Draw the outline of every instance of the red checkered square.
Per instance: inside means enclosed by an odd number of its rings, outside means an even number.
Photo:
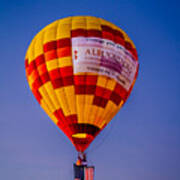
[[[74,78],[75,85],[84,85],[86,80],[86,76],[82,75],[75,75]]]
[[[61,77],[60,70],[59,69],[56,69],[49,71],[49,75],[52,80],[59,79]]]
[[[86,78],[86,84],[89,85],[96,85],[97,81],[97,75],[87,75]]]
[[[62,77],[71,76],[73,75],[73,71],[72,66],[69,66],[60,68],[59,69]]]

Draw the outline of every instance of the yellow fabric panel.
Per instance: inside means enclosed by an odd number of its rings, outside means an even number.
[[[99,75],[97,81],[97,86],[104,87],[106,87],[107,79],[107,77],[105,76]]]
[[[76,105],[77,109],[78,123],[83,123],[84,119],[84,110],[83,112],[84,108],[85,95],[76,95]]]
[[[88,104],[89,105],[90,103],[90,106],[93,102],[94,95],[85,95],[85,105]]]
[[[33,79],[35,72],[36,71],[32,71],[30,75],[28,77],[28,81],[32,86],[33,81],[34,83],[34,77]]]
[[[68,104],[65,92],[64,93],[64,89],[62,86],[61,88],[55,89],[55,90],[57,97],[58,102],[59,102],[63,112],[65,116],[71,115],[70,108],[68,105]]]
[[[32,90],[32,83],[29,83],[29,87],[30,87],[30,89]],[[27,78],[28,79],[28,78]],[[28,80],[29,81],[29,80]]]
[[[53,104],[51,99],[50,99],[49,95],[46,90],[44,86],[42,86],[39,88],[39,92],[41,95],[43,100],[45,101],[49,108],[51,113],[55,112],[56,108]]]
[[[29,79],[29,83],[32,85],[36,79],[37,71],[33,70],[29,76],[28,75]]]
[[[60,108],[60,104],[58,100],[54,90],[51,82],[47,82],[44,84],[43,85],[48,93],[49,96],[52,101],[53,105],[55,106],[56,110]]]
[[[34,54],[32,58],[32,49],[34,47],[35,37],[31,42],[28,48],[26,55],[26,59],[28,59],[28,63],[29,65],[31,61],[35,59],[32,59],[34,58]]]
[[[28,50],[28,59],[29,65],[35,58],[34,49],[35,41],[34,39],[31,44],[31,46]]]
[[[110,80],[109,78],[106,85],[106,89],[108,89],[112,91],[113,91],[116,85],[116,81],[114,79],[110,78]]]
[[[72,61],[72,57],[70,56],[66,56],[68,57],[59,58],[57,59],[58,63],[58,67],[61,67],[59,68],[69,66],[73,66]]]
[[[102,118],[103,119],[105,119],[106,120],[108,116],[113,110],[118,108],[116,104],[115,104],[111,101],[109,100],[104,110],[104,112]]]
[[[94,124],[95,116],[95,114],[97,110],[97,106],[93,105],[91,105],[90,108],[90,113],[88,115],[88,121],[92,123],[90,124]]]
[[[95,119],[94,123],[100,128],[103,121],[104,108],[100,107],[99,107],[97,112],[96,113]]]
[[[65,18],[58,21],[57,31],[57,35],[56,37],[57,39],[70,38],[71,36],[71,19],[73,18],[69,17],[67,18]]]
[[[92,121],[91,120],[90,118],[89,120],[89,114],[91,113],[90,109],[91,111],[91,107],[93,102],[94,95],[86,95],[85,98],[84,111],[85,123],[93,124],[92,123],[94,122]]]
[[[79,29],[86,29],[86,17],[82,16],[75,16],[77,17],[73,17],[72,20],[72,30]]]
[[[95,113],[95,110],[97,110],[93,107],[96,107],[92,104],[94,103],[90,104],[86,104],[86,114],[85,114],[87,118],[87,122],[88,120],[89,124],[93,124],[95,119],[94,120],[95,117],[93,113]]]
[[[43,33],[39,33],[38,38],[39,39],[35,41],[34,52],[35,58],[44,53],[43,48],[43,43],[42,45],[43,41],[43,36],[44,34]]]
[[[113,24],[110,22],[103,19],[99,18],[102,25],[105,25],[110,27],[113,28]]]
[[[30,89],[32,90],[32,80],[29,79],[29,76],[26,76],[27,78]]]
[[[47,61],[46,62],[46,66],[49,72],[50,71],[58,68],[58,63],[57,59],[53,59],[55,60]]]
[[[112,113],[111,117],[113,118],[121,108],[123,106],[124,102],[122,99],[119,105],[118,104],[117,110]]]
[[[48,106],[44,100],[43,98],[40,103],[40,104],[44,111],[45,111],[55,124],[59,123],[58,122],[57,118],[56,118],[50,110]]]
[[[66,94],[68,105],[70,108],[69,108],[71,112],[71,114],[76,114],[76,104],[75,99],[76,101],[75,96],[75,92],[74,85],[70,86],[64,87],[64,91]]]
[[[102,111],[100,110],[104,108],[94,105],[93,106],[91,109],[91,113],[89,118],[92,120],[93,120],[93,124],[98,127],[99,127],[98,120],[99,122],[99,117],[97,117],[97,112],[100,111]]]
[[[101,30],[101,26],[99,18],[94,17],[90,17],[90,16],[86,18],[87,20],[87,29]]]
[[[118,30],[122,32],[123,30],[122,29],[117,27],[115,24],[111,24],[111,28],[115,30]]]
[[[47,29],[44,33],[44,35],[43,44],[47,44],[45,43],[50,42],[56,40],[57,29],[57,25],[52,27]]]
[[[53,28],[57,27],[57,24],[60,23],[58,22],[62,20],[60,19],[58,20],[57,20],[51,23],[46,26],[44,26],[46,27],[41,30],[44,31],[48,31],[49,28]]]
[[[94,119],[92,118],[91,117],[92,113],[92,109],[93,105],[85,104],[84,109],[85,122],[89,124],[93,124]]]

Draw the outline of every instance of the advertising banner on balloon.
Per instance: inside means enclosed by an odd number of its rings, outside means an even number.
[[[137,61],[135,61],[133,57],[124,47],[109,40],[93,37],[74,37],[76,38],[72,38],[72,53],[74,68],[74,73],[87,72],[97,73],[103,75],[105,75],[109,77],[114,79],[120,84],[128,91],[132,84],[137,68],[138,64]]]

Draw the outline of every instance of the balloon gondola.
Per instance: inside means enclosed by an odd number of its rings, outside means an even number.
[[[33,39],[26,53],[25,62],[26,76],[31,90],[39,103],[52,120],[64,133],[69,139],[79,153],[78,162],[74,165],[75,174],[81,170],[85,173],[85,169],[93,172],[93,167],[88,169],[87,163],[85,155],[85,151],[98,134],[103,130],[126,101],[131,92],[137,77],[139,64],[136,49],[133,43],[123,30],[111,23],[100,18],[87,16],[75,16],[58,20],[45,27]]]

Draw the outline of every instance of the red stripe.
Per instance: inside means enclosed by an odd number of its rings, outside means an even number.
[[[39,66],[45,62],[44,59],[44,55],[43,54],[39,56],[34,60],[32,61],[31,62],[26,69],[28,75],[29,75],[33,72],[32,71],[37,69],[37,66]]]
[[[53,113],[56,117],[58,120],[58,124],[57,124],[59,128],[63,130],[64,132],[70,139],[71,141],[71,138],[72,134],[76,132],[74,126],[70,126],[70,125],[75,123],[76,125],[77,121],[77,115],[75,114],[67,116],[65,116],[62,110],[63,109],[59,109],[57,110]]]
[[[44,84],[42,82],[39,76],[32,84],[32,88],[36,89],[34,90],[40,89],[38,88]]]
[[[115,92],[112,92],[111,97],[110,95],[110,100],[118,106],[120,104],[121,100],[121,99],[120,95]]]
[[[96,85],[75,85],[75,93],[78,94],[94,94],[96,89]]]
[[[131,51],[133,47],[132,46],[130,42],[125,41],[125,48],[130,51]]]
[[[105,108],[105,107],[107,104],[108,100],[98,96],[95,96],[93,101],[93,105],[95,105]]]
[[[25,59],[25,68],[28,68],[28,59]]]
[[[72,66],[68,66],[60,68],[61,76],[63,77],[68,76],[72,76],[73,74],[73,70]]]
[[[115,36],[120,37],[118,38],[124,39],[124,36],[122,32],[117,30],[114,30]]]
[[[63,86],[69,86],[74,84],[73,79],[73,75],[71,76],[67,76],[62,78],[63,80]]]
[[[36,66],[35,61],[31,61],[31,62],[28,67],[27,70],[27,74],[30,75],[34,69],[35,70],[36,70]]]
[[[44,52],[47,52],[52,50],[57,49],[57,41],[53,41],[49,42],[43,45]]]
[[[121,45],[124,46],[125,46],[125,42],[124,39],[123,39],[119,36],[115,36],[114,40],[116,44],[117,43]]]
[[[86,81],[85,77],[87,76],[83,75],[74,75],[74,79],[75,85],[83,85],[86,83],[85,79]]]
[[[119,83],[116,83],[116,85],[114,89],[114,91],[118,94],[120,94],[122,91],[127,92]]]
[[[44,84],[49,81],[50,81],[50,78],[48,72],[45,73],[40,76],[40,77],[42,81],[43,85]]]
[[[85,94],[94,94],[96,89],[96,85],[86,85],[85,90]]]
[[[32,91],[35,97],[39,103],[40,103],[40,102],[42,98],[42,97],[38,90],[32,89]]]
[[[108,32],[112,34],[116,34],[115,33],[114,29],[113,29],[110,27],[106,25],[101,25],[102,31]]]
[[[72,30],[71,32],[71,36],[72,38],[75,37],[81,36],[86,37],[87,35],[87,30],[83,29],[75,29],[77,30]]]
[[[69,131],[67,130],[67,126],[66,122],[62,109],[59,109],[57,110],[53,113],[57,119],[58,121],[57,126],[68,136],[66,137],[71,137],[69,135]]]
[[[136,61],[138,59],[137,54],[137,52],[135,48],[133,48],[132,44],[130,42],[126,41],[125,42],[125,48],[132,54]]]
[[[96,85],[97,81],[97,77],[99,76],[96,75],[87,75],[86,78],[86,84],[89,85]]]
[[[139,63],[137,69],[135,76],[135,78],[136,80],[138,75],[139,69]]]
[[[63,39],[57,40],[57,48],[71,47],[71,39],[69,38],[65,38]]]
[[[138,60],[138,56],[137,52],[135,48],[133,48],[132,52],[135,58],[135,60]]]
[[[49,71],[49,75],[52,80],[53,80],[57,79],[61,77],[60,71],[59,67],[58,69],[56,69]]]
[[[63,82],[62,78],[58,78],[58,79],[51,80],[51,82],[53,86],[54,90],[55,89],[62,87],[63,87]]]
[[[90,29],[92,30],[87,30],[87,36],[90,37],[102,37],[102,32],[100,30],[96,30]]]
[[[95,95],[101,97],[105,99],[109,99],[111,95],[112,91],[109,90],[101,87],[99,87],[97,85]]]
[[[115,39],[113,34],[109,32],[103,31],[102,34],[102,38],[107,39],[113,41],[115,40],[113,39]]]
[[[44,54],[42,54],[37,57],[35,59],[36,66],[40,66],[41,64],[45,63],[45,61]]]
[[[86,86],[82,85],[75,85],[75,93],[78,94],[86,94]]]

